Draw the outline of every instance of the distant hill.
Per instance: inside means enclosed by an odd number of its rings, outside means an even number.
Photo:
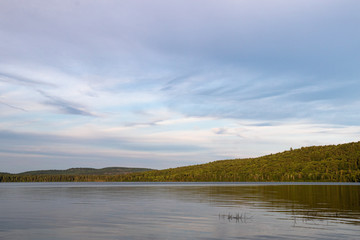
[[[110,181],[143,181],[172,182],[191,181],[195,182],[204,181],[219,181],[226,182],[249,181],[318,181],[345,182],[360,182],[360,142],[354,142],[345,144],[322,146],[303,147],[299,149],[285,151],[280,153],[263,156],[264,157],[216,161],[204,164],[160,170],[155,170],[143,169],[142,172],[131,172],[127,169],[122,172],[127,174],[121,174],[102,169],[98,170],[86,169],[79,170],[73,169],[65,170],[67,174],[57,172],[58,170],[54,172],[30,172],[14,175],[0,175],[0,181]]]
[[[360,182],[360,142],[335,145],[304,147],[294,150],[290,150],[279,153],[256,158],[239,159],[215,161],[210,163],[191,166],[126,175],[117,180],[122,181],[221,181],[323,181],[348,182]]]
[[[109,167],[100,169],[88,168],[72,168],[65,170],[47,170],[29,171],[20,173],[17,175],[115,175],[131,173],[137,172],[141,172],[153,170],[154,169],[142,168],[136,168],[116,167]]]

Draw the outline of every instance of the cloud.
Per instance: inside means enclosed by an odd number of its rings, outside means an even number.
[[[180,82],[171,84],[171,88],[163,89],[163,94],[167,96],[169,106],[189,116],[205,116],[217,118],[251,119],[256,120],[265,120],[287,119],[289,120],[297,118],[309,120],[316,122],[340,124],[347,124],[348,119],[335,117],[344,110],[344,106],[356,106],[357,98],[356,94],[359,84],[357,81],[347,80],[341,81],[329,79],[327,81],[315,80],[311,77],[302,77],[294,75],[262,75],[254,72],[231,69],[221,69],[221,75],[211,72],[194,75],[184,79]],[[347,115],[351,115],[350,111],[347,111]]]
[[[288,143],[308,144],[305,139],[315,139],[311,143],[339,142],[356,139],[349,129],[355,131],[359,125],[359,77],[360,35],[358,28],[360,17],[358,13],[359,1],[324,1],[301,0],[243,1],[223,0],[174,1],[158,0],[149,2],[138,0],[112,1],[54,1],[50,2],[15,0],[0,2],[0,129],[9,131],[15,129],[20,133],[31,135],[22,147],[6,154],[15,156],[16,150],[24,156],[30,156],[37,133],[47,139],[38,142],[45,149],[35,151],[38,156],[46,156],[38,164],[46,164],[44,160],[56,155],[60,167],[62,153],[71,152],[67,164],[72,156],[85,164],[88,155],[80,153],[91,148],[98,161],[103,156],[115,163],[117,157],[128,163],[127,158],[143,163],[149,159],[162,166],[193,161],[194,163],[237,156],[253,156],[287,148]],[[54,150],[46,141],[60,144]],[[296,132],[298,139],[294,139],[288,132]]]
[[[39,90],[38,92],[42,95],[48,99],[48,100],[44,102],[46,104],[57,108],[60,112],[68,114],[78,115],[89,116],[95,116],[95,115],[88,111],[83,107],[76,104],[53,96],[49,96],[49,95]]]
[[[28,86],[39,86],[43,85],[48,86],[53,86],[54,88],[54,85],[47,83],[29,79],[25,77],[13,75],[12,74],[0,73],[0,81],[4,82]]]
[[[84,137],[80,136],[45,134],[8,131],[2,130],[0,133],[0,140],[2,144],[1,151],[8,152],[29,153],[47,155],[47,156],[62,154],[78,154],[86,156],[92,151],[106,150],[121,151],[128,151],[136,155],[141,152],[146,153],[156,152],[160,153],[183,152],[190,152],[204,150],[204,147],[188,144],[181,142],[177,142],[170,138],[159,138],[156,140],[152,140],[148,137],[137,137],[125,135],[120,137],[103,135],[101,136],[88,136]],[[88,152],[83,152],[82,153],[83,148],[88,148]],[[77,148],[82,149],[81,151],[76,151]]]
[[[1,24],[3,44],[1,48],[3,54],[10,60],[24,59],[39,63],[47,62],[65,69],[71,68],[77,71],[90,67],[99,74],[138,74],[139,69],[150,71],[159,70],[159,65],[174,69],[184,67],[194,69],[207,66],[211,63],[236,65],[269,73],[292,73],[322,76],[352,77],[359,72],[356,66],[359,54],[357,44],[360,39],[355,23],[360,20],[356,10],[359,5],[358,1],[329,1],[320,4],[312,1],[272,1],[265,3],[257,1],[169,1],[160,0],[148,4],[141,1],[108,1],[104,2],[66,1],[54,3],[32,2],[20,1],[23,7],[16,7],[21,4],[2,2]]]
[[[220,134],[219,135],[228,133],[228,130],[225,128],[216,128],[214,130],[213,128],[213,132],[216,134]]]
[[[22,111],[26,112],[26,110],[20,107],[17,107],[10,104],[6,103],[0,101],[0,104],[4,105],[13,109]]]

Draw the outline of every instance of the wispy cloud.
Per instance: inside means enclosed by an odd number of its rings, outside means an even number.
[[[0,104],[4,105],[13,109],[22,111],[26,112],[26,110],[20,107],[17,107],[10,104],[6,103],[0,101]]]
[[[17,84],[28,86],[40,86],[42,85],[55,87],[53,86],[55,85],[47,83],[34,80],[26,78],[27,77],[12,75],[13,74],[0,73],[0,81],[8,83],[12,83]]]
[[[169,167],[233,157],[257,156],[263,154],[301,145],[336,143],[357,140],[360,118],[358,111],[360,104],[359,89],[360,63],[359,0],[342,1],[338,0],[320,1],[307,0],[233,1],[186,0],[178,1],[157,0],[149,2],[138,0],[110,1],[33,1],[0,1],[0,129],[4,146],[0,152],[3,168],[16,169],[21,158],[37,163],[39,168],[52,166],[72,167],[71,158],[79,165],[119,165],[144,164],[148,167]],[[21,134],[20,148],[6,143],[14,138],[14,134]],[[48,142],[58,143],[53,149]],[[91,150],[94,157],[84,153]]]
[[[92,166],[100,167],[105,164],[109,166],[116,165],[121,160],[123,166],[140,166],[139,162],[144,166],[152,167],[155,162],[158,167],[165,167],[172,166],[174,161],[192,162],[194,157],[198,156],[200,152],[206,152],[208,148],[182,142],[178,142],[174,139],[158,138],[157,141],[151,141],[149,136],[146,138],[127,135],[119,136],[90,136],[78,136],[49,134],[31,133],[8,131],[0,131],[0,156],[6,156],[16,159],[28,167],[27,161],[33,161],[32,159],[37,156],[42,160],[49,159],[43,163],[47,166],[52,164],[52,159],[63,159],[55,165],[65,168],[75,163],[78,166],[89,166],[87,161],[96,160],[99,162],[91,162]],[[0,161],[5,165],[10,164],[8,159],[5,157]],[[37,169],[36,165],[30,168]],[[82,159],[79,163],[76,161]],[[26,170],[24,167],[20,169]]]
[[[39,93],[48,99],[48,100],[43,102],[46,104],[52,106],[56,108],[61,112],[66,114],[70,114],[88,116],[95,116],[95,115],[85,109],[84,107],[80,106],[77,104],[67,101],[64,100],[57,97],[51,96],[42,91],[38,90]]]

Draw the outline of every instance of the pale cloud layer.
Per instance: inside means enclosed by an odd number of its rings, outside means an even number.
[[[202,163],[222,159],[252,157],[303,146],[341,143],[359,140],[360,69],[357,65],[360,61],[359,2],[334,0],[289,1],[281,0],[259,1],[254,0],[196,1],[136,1],[33,1],[0,1],[0,171],[16,172],[35,169],[82,167],[129,166],[163,168]]]

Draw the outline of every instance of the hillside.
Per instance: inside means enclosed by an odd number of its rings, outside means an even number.
[[[0,181],[228,181],[232,182],[237,181],[322,181],[345,182],[360,182],[360,142],[356,142],[346,144],[322,146],[303,147],[299,149],[291,150],[256,158],[225,160],[217,161],[204,164],[161,170],[156,170],[136,173],[132,173],[117,175],[107,175],[103,174],[99,175],[37,175],[4,175],[0,176]]]
[[[146,172],[138,174],[126,175],[122,176],[121,181],[226,181],[325,181],[360,182],[360,142],[352,143],[336,145],[322,146],[304,147],[299,149],[286,151],[281,153],[273,154],[257,158],[227,160],[217,161],[205,164],[155,171]]]
[[[129,173],[140,172],[149,171],[154,169],[142,168],[137,168],[115,167],[108,167],[106,168],[99,169],[89,168],[72,168],[65,170],[47,170],[29,171],[17,174],[20,175],[116,175]]]

